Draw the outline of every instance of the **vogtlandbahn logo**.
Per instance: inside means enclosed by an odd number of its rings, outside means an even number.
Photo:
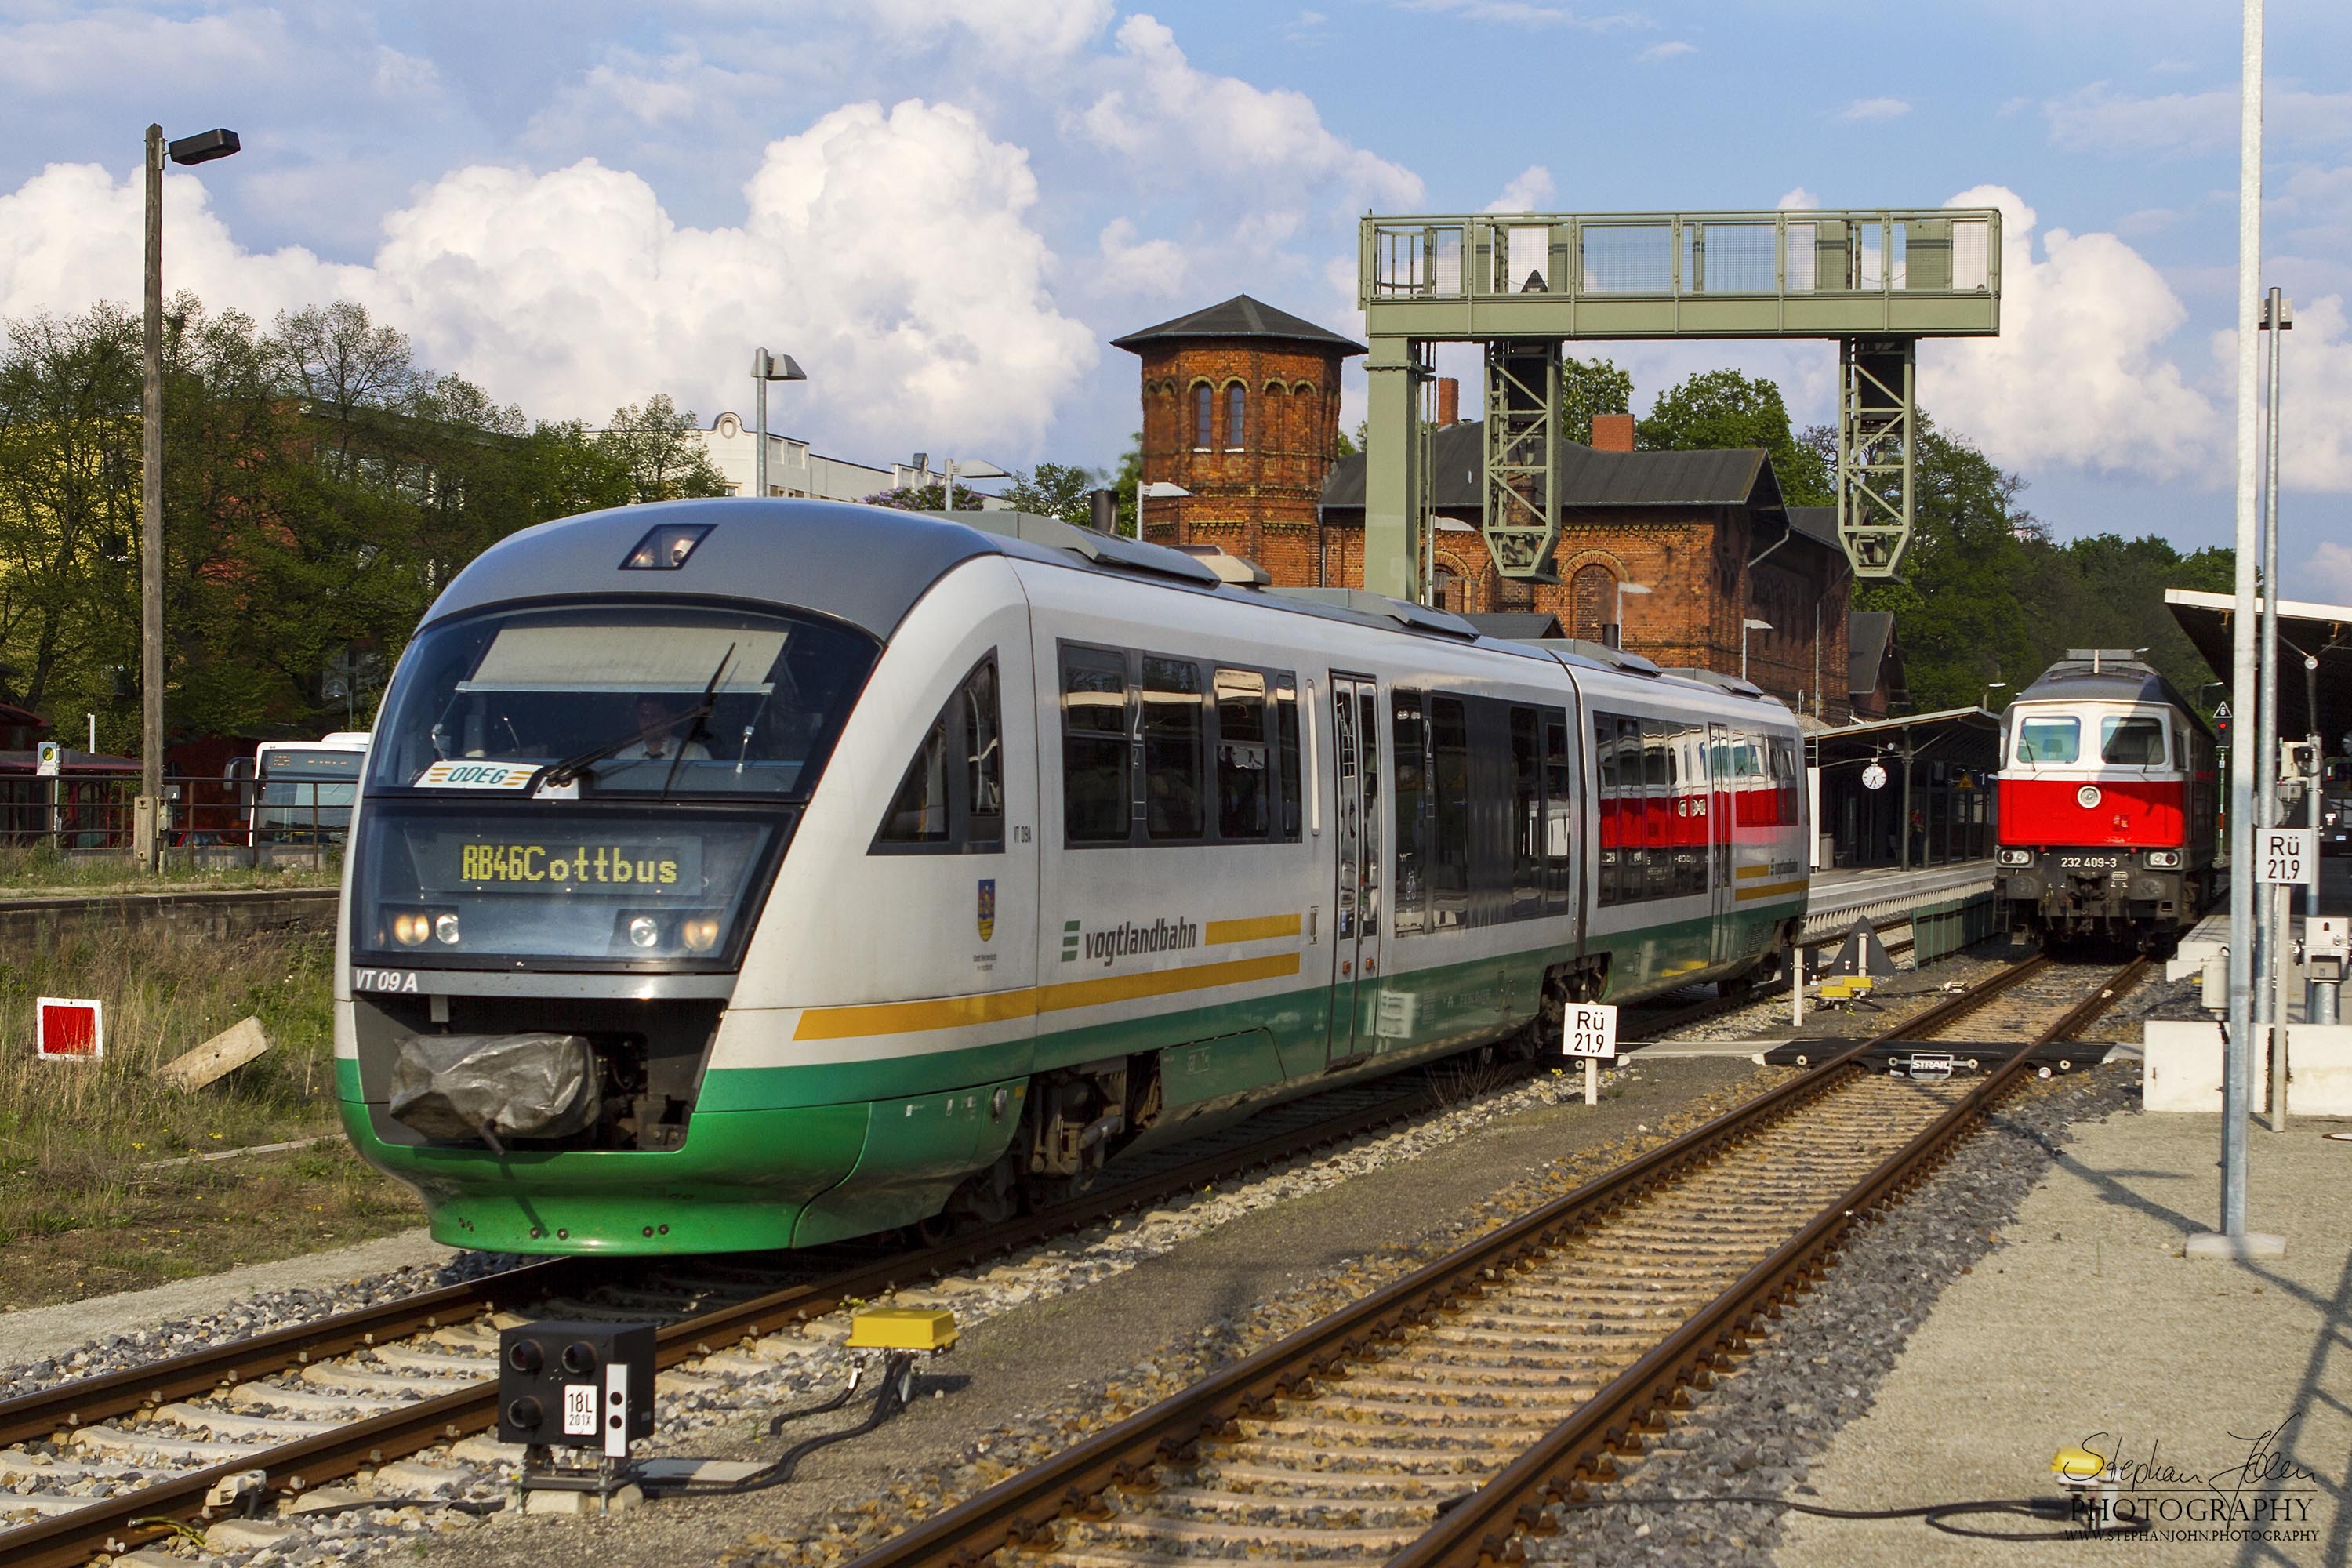
[[[1093,931],[1084,931],[1080,921],[1065,921],[1062,963],[1075,962],[1082,950],[1088,960],[1098,960],[1107,966],[1118,959],[1192,949],[1199,944],[1200,929],[1196,923],[1181,919],[1156,919],[1146,924],[1127,922]]]

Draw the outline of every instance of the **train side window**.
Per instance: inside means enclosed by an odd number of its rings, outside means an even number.
[[[2101,762],[2113,765],[2161,767],[2166,760],[2162,721],[2153,717],[2109,716],[2102,721]]]
[[[1596,711],[1592,721],[1592,743],[1599,805],[1597,813],[1598,833],[1595,902],[1603,907],[1626,902],[1624,872],[1628,860],[1626,799],[1621,726],[1624,721],[1615,715]]]
[[[1277,837],[1284,842],[1296,843],[1301,839],[1301,781],[1299,713],[1295,678],[1286,671],[1275,676],[1275,715],[1279,758],[1280,818]]]
[[[1546,834],[1540,723],[1536,708],[1515,704],[1507,709],[1512,811],[1511,891],[1507,917],[1514,920],[1536,917],[1542,913]]]
[[[1471,889],[1471,781],[1468,730],[1465,704],[1459,698],[1437,695],[1429,701],[1431,832],[1427,881],[1430,892],[1428,923],[1431,929],[1458,928],[1470,923]]]
[[[1573,829],[1576,792],[1569,749],[1569,723],[1565,709],[1544,709],[1544,842],[1546,903],[1550,913],[1563,912],[1568,907],[1571,889]]]
[[[1000,852],[1003,844],[1001,716],[996,660],[992,652],[979,662],[940,710],[907,771],[876,840],[876,849],[922,849],[974,852]],[[950,762],[961,747],[961,763]]]
[[[2171,738],[2172,769],[2177,772],[2185,772],[2187,768],[2185,730],[2177,724],[2173,729]]]
[[[1264,841],[1270,837],[1273,816],[1273,751],[1268,731],[1265,676],[1259,672],[1219,667],[1213,677],[1217,727],[1215,742],[1218,836],[1223,841]]]
[[[1148,655],[1143,657],[1141,687],[1145,817],[1148,836],[1154,840],[1194,840],[1202,837],[1205,823],[1202,758],[1203,721],[1202,685],[1199,667],[1189,660]]]
[[[1130,746],[1126,654],[1114,650],[1065,644],[1061,648],[1066,838],[1072,843],[1123,843],[1129,840],[1132,813],[1129,780]]]
[[[1430,831],[1427,742],[1423,692],[1397,688],[1391,694],[1392,726],[1395,868],[1391,892],[1392,931],[1402,936],[1424,930]]]

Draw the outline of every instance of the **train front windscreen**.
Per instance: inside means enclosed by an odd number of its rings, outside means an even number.
[[[378,727],[357,857],[352,941],[362,961],[442,966],[706,969],[730,965],[797,817],[879,650],[868,637],[813,617],[676,605],[627,605],[490,613],[429,627],[410,653]]]

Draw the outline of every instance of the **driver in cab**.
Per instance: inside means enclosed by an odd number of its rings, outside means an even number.
[[[639,696],[634,709],[640,738],[612,753],[615,760],[708,761],[711,756],[706,745],[689,739],[682,741],[673,733],[679,724],[680,709],[660,695]]]

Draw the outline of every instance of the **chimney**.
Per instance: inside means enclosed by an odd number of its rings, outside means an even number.
[[[1455,377],[1441,377],[1436,380],[1436,411],[1433,427],[1440,430],[1449,428],[1459,423],[1459,383]]]
[[[1097,488],[1088,491],[1090,524],[1097,532],[1113,534],[1118,532],[1118,497],[1115,489]]]
[[[1591,446],[1593,450],[1629,453],[1634,450],[1634,417],[1629,414],[1598,414],[1593,416]]]

